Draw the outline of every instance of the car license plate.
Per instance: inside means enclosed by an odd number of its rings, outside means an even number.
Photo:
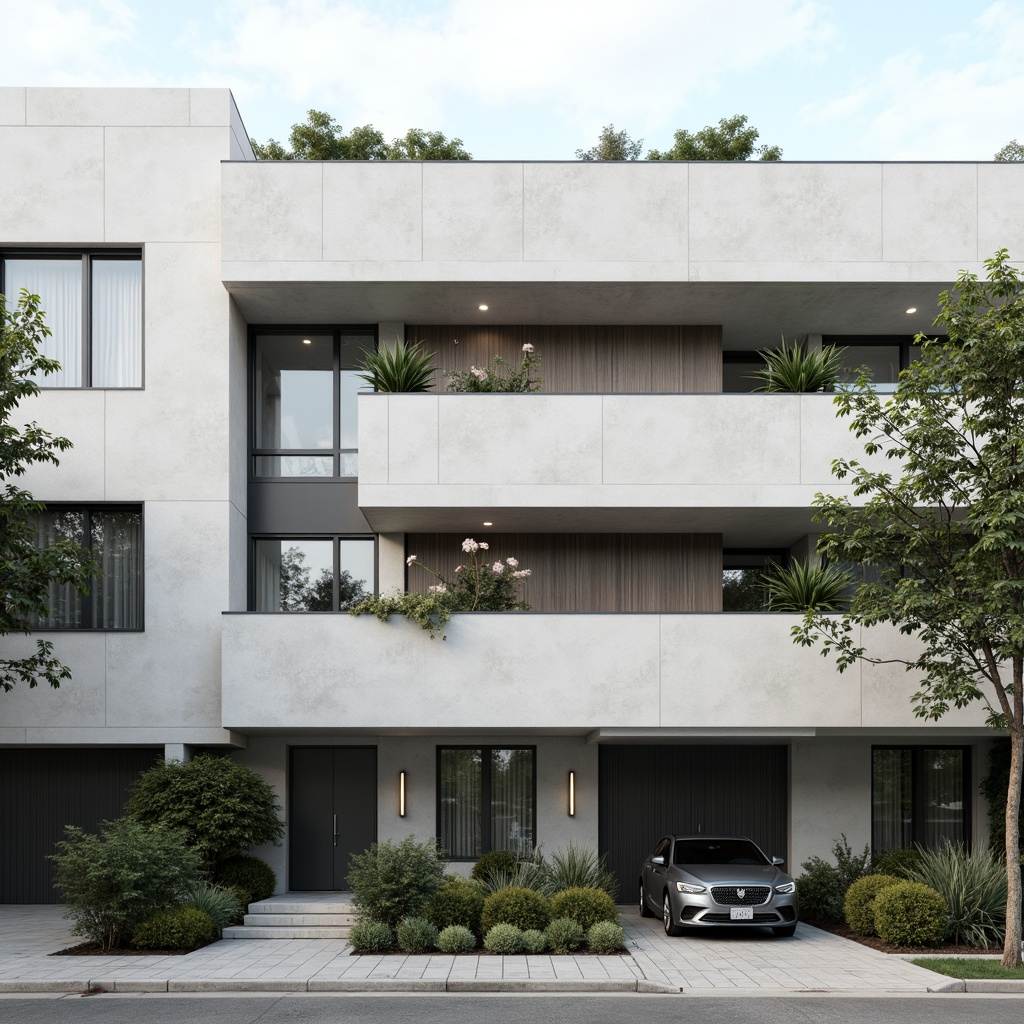
[[[732,907],[730,910],[730,919],[735,921],[742,920],[753,920],[753,907]]]

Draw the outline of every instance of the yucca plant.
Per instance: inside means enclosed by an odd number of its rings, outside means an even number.
[[[806,344],[795,341],[790,345],[783,336],[779,348],[762,350],[765,367],[748,375],[762,383],[756,390],[760,392],[791,393],[828,392],[833,391],[842,371],[841,353],[845,350],[830,344],[815,350],[808,350]]]
[[[593,849],[571,841],[565,850],[556,850],[550,856],[550,861],[547,872],[551,887],[554,893],[571,888],[596,888],[604,890],[614,901],[618,893],[618,885],[616,879],[607,868],[605,856],[599,854]]]
[[[366,353],[358,376],[372,386],[375,392],[407,393],[429,391],[435,369],[433,365],[434,353],[424,350],[422,341],[408,346],[401,338],[396,337],[393,347]]]
[[[850,586],[852,579],[849,573],[835,566],[817,565],[794,560],[786,567],[774,563],[764,572],[762,577],[767,600],[767,609],[773,611],[802,613],[810,609],[821,612],[837,612],[843,604],[846,589]]]
[[[511,887],[531,889],[546,896],[552,895],[553,891],[547,868],[539,853],[535,853],[534,859],[517,861],[512,869],[497,868],[490,872],[486,878],[477,882],[485,896],[504,888]]]
[[[992,856],[987,846],[980,845],[969,851],[961,844],[948,844],[941,850],[920,850],[920,859],[916,867],[910,867],[905,871],[910,879],[927,885],[941,894],[949,905],[949,936],[952,941],[986,949],[991,945],[1002,945],[1005,928],[1007,893],[1007,878],[1004,866]]]
[[[187,889],[187,898],[183,905],[192,907],[208,915],[213,923],[218,935],[223,928],[242,920],[243,908],[236,894],[231,890],[220,885],[201,882]]]

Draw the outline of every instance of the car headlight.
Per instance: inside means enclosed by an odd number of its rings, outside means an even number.
[[[796,890],[796,882],[789,882],[775,887],[775,892],[782,894],[793,894]]]
[[[706,886],[695,885],[679,881],[675,882],[678,893],[697,894],[706,892]]]

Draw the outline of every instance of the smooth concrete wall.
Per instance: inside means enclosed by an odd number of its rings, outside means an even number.
[[[806,728],[939,730],[915,717],[909,700],[917,683],[900,665],[856,666],[841,674],[815,650],[795,646],[789,634],[797,616],[765,614],[590,614],[458,613],[444,629],[448,640],[432,639],[415,624],[395,617],[384,625],[371,616],[254,614],[224,616],[222,659],[222,725],[228,729],[291,729],[308,727],[360,729],[484,729],[491,727],[577,731],[606,728],[698,730],[781,730]],[[865,641],[870,649],[915,655],[914,643],[884,627],[875,627]],[[979,705],[945,715],[941,728],[984,728],[984,710]]]
[[[761,281],[951,281],[960,269],[981,270],[981,262],[1001,246],[1024,252],[1024,167],[995,163],[672,163],[490,163],[226,163],[223,173],[224,278],[233,281]]]
[[[598,748],[578,736],[490,735],[483,731],[470,736],[439,733],[429,735],[407,736],[362,734],[343,736],[312,731],[251,737],[247,749],[236,753],[236,758],[260,773],[275,788],[286,823],[288,818],[288,751],[291,746],[371,745],[377,747],[377,777],[378,797],[377,832],[379,841],[398,841],[412,834],[421,841],[431,841],[437,834],[436,750],[438,746],[475,744],[488,745],[535,745],[537,778],[536,837],[545,854],[574,842],[596,850],[598,840],[597,807]],[[287,891],[288,856],[287,841],[281,847],[265,846],[253,851],[268,861],[278,875],[278,892]],[[567,815],[566,782],[568,770],[577,772],[577,814],[571,818]],[[403,818],[398,815],[397,776],[403,770],[407,772],[407,815]],[[472,865],[461,861],[451,865],[451,872],[467,874]]]

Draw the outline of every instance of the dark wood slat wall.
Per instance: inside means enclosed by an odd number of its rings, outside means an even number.
[[[489,543],[490,562],[512,556],[534,574],[525,580],[521,592],[534,611],[583,612],[659,612],[722,611],[722,540],[720,534],[557,534],[494,533],[475,536]],[[465,534],[408,534],[406,541],[407,555],[415,554],[418,560],[452,578],[456,566],[467,561],[461,547]],[[422,593],[437,579],[415,565],[407,570],[408,590]]]
[[[543,391],[550,393],[666,393],[722,392],[722,335],[721,326],[537,326],[533,325],[485,326],[406,325],[406,341],[421,341],[438,355],[435,362],[438,372],[435,390],[445,391],[444,370],[468,370],[471,365],[488,366],[496,354],[516,367],[521,361],[523,343],[533,344],[542,361]]]

